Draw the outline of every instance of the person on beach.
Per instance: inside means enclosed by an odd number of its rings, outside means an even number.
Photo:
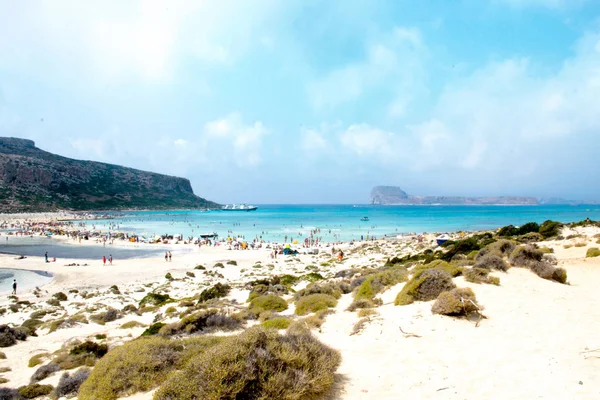
[[[110,254],[109,257],[109,265],[112,265],[113,259],[112,254]]]
[[[344,254],[342,250],[340,250],[338,254],[338,260],[341,261],[342,261]]]
[[[48,252],[46,252],[45,255],[45,262],[48,263],[49,262],[48,259]]]
[[[17,282],[15,278],[13,281],[12,287],[13,289],[12,294],[15,295],[16,295],[17,287]]]
[[[106,264],[106,256],[103,256],[102,259],[104,267]]]
[[[168,253],[166,250],[165,255],[165,261],[168,262]]]
[[[172,253],[169,251],[168,258],[170,263],[172,260]]]

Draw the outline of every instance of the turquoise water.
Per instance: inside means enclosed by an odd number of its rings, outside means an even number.
[[[94,221],[95,228],[108,229],[110,223],[116,223],[121,231],[133,232],[148,237],[165,234],[182,234],[186,237],[215,232],[221,237],[242,235],[247,241],[257,237],[269,241],[283,242],[285,238],[303,240],[310,235],[311,230],[320,228],[321,232],[314,235],[325,241],[350,240],[368,236],[378,237],[410,233],[468,231],[492,229],[511,224],[518,225],[531,221],[540,223],[548,219],[564,222],[580,221],[585,219],[600,220],[600,205],[509,206],[387,206],[365,205],[261,205],[258,210],[250,212],[221,211],[131,212],[114,220]],[[361,217],[369,217],[369,222],[361,221]]]

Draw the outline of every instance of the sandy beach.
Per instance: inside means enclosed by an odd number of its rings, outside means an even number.
[[[562,239],[537,243],[551,250],[557,267],[564,268],[568,275],[568,285],[542,279],[527,269],[514,267],[505,272],[493,271],[492,275],[500,278],[500,286],[467,282],[463,276],[452,278],[456,286],[472,288],[486,318],[478,321],[432,314],[432,301],[419,301],[403,306],[394,306],[394,300],[406,283],[395,284],[376,295],[378,305],[357,330],[357,311],[346,311],[353,301],[353,293],[344,293],[320,327],[314,327],[313,332],[321,341],[340,351],[342,361],[337,373],[336,389],[328,399],[395,399],[401,397],[432,399],[504,399],[508,398],[547,399],[563,398],[590,399],[600,397],[600,339],[596,333],[600,327],[600,295],[595,284],[600,278],[600,257],[586,258],[587,249],[597,246],[598,227],[563,229]],[[163,256],[114,261],[112,265],[103,266],[101,260],[62,259],[47,264],[41,256],[17,260],[14,256],[0,255],[0,268],[49,271],[54,276],[51,282],[41,287],[39,291],[17,292],[19,306],[13,310],[16,300],[5,295],[0,300],[2,324],[20,326],[36,311],[46,310],[36,336],[0,350],[7,356],[0,361],[1,376],[8,381],[1,386],[16,388],[28,384],[37,367],[28,367],[30,357],[47,352],[42,364],[49,362],[53,354],[66,344],[100,337],[111,349],[137,337],[149,326],[158,321],[167,323],[179,321],[178,313],[187,309],[180,300],[190,299],[217,283],[228,283],[233,288],[224,301],[223,312],[230,313],[246,308],[250,290],[247,283],[253,280],[284,275],[302,276],[314,271],[328,281],[334,281],[336,273],[353,268],[380,268],[390,257],[399,257],[438,247],[431,235],[419,244],[416,239],[338,245],[345,253],[342,262],[335,260],[328,247],[316,254],[271,257],[271,249],[247,250],[229,250],[227,246],[172,245],[172,262],[166,262]],[[150,292],[167,294],[178,301],[144,313],[124,313],[116,320],[100,324],[91,321],[92,314],[111,309],[122,310],[129,304],[136,305]],[[86,323],[64,324],[51,332],[52,321],[85,315]],[[283,296],[290,308],[278,314],[296,319],[291,291]],[[68,298],[55,307],[47,303],[57,291],[66,294]],[[39,383],[56,386],[62,372],[57,371]],[[310,282],[301,280],[293,285],[293,291],[302,290]],[[122,325],[133,320],[142,324],[138,327],[123,330]],[[135,399],[152,399],[152,392],[134,394]],[[133,245],[126,242],[116,241],[107,248]],[[103,246],[99,243],[87,243],[80,246]],[[177,312],[165,312],[170,307],[175,307]],[[260,323],[250,320],[247,326]]]

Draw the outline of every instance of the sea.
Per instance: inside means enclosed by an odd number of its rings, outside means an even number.
[[[324,242],[344,241],[388,237],[410,234],[489,230],[512,224],[518,226],[527,222],[542,222],[549,219],[564,222],[573,222],[587,219],[600,220],[600,205],[547,205],[525,206],[426,206],[339,205],[259,205],[256,211],[149,211],[129,212],[119,215],[116,219],[91,221],[87,225],[93,225],[96,229],[115,230],[133,233],[148,238],[166,234],[171,235],[181,234],[184,238],[197,237],[202,234],[216,233],[220,239],[230,237],[240,237],[246,240],[261,239],[265,241],[288,242],[297,240],[301,242],[312,235]]]

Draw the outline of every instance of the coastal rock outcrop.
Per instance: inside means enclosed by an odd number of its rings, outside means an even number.
[[[31,212],[52,211],[60,209],[79,210],[124,209],[179,209],[216,208],[218,204],[204,199],[194,194],[189,180],[100,162],[76,160],[49,153],[36,147],[32,140],[2,137],[0,141],[0,212]]]
[[[393,205],[537,205],[538,201],[535,197],[513,196],[472,197],[444,196],[415,196],[409,195],[399,187],[393,186],[377,186],[372,189],[370,197],[370,204]]]

